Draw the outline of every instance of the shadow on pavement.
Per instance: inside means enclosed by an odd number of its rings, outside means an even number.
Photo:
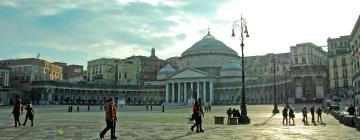
[[[254,124],[254,126],[258,126],[267,124],[268,121],[276,115],[277,114],[272,114],[272,116],[271,116],[262,123],[258,124]]]
[[[198,134],[205,133],[210,130],[215,129],[222,128],[220,127],[214,127],[212,128],[204,129],[205,132],[195,133],[197,132],[191,132],[191,131],[183,135],[176,136],[169,139],[179,139],[192,135]]]

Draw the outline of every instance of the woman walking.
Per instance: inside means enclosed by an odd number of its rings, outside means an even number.
[[[21,99],[19,99],[16,101],[16,105],[15,103],[12,113],[14,115],[14,119],[15,125],[14,127],[17,127],[17,123],[20,127],[21,126],[20,119],[19,121],[20,117],[20,116],[22,112],[22,108]]]

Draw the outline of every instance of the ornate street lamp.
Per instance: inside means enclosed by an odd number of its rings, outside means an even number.
[[[247,24],[244,18],[241,15],[241,19],[239,20],[234,21],[232,27],[232,37],[235,37],[235,33],[234,29],[239,28],[240,28],[240,32],[241,34],[240,38],[241,42],[240,47],[241,45],[242,59],[242,63],[241,61],[242,69],[242,90],[241,107],[240,105],[241,111],[241,115],[239,119],[239,123],[242,124],[248,124],[250,123],[250,119],[247,115],[246,103],[245,98],[245,76],[244,67],[245,69],[244,62],[244,53],[243,49],[244,45],[244,38],[243,34],[245,33],[247,38],[249,36],[247,28]]]
[[[275,114],[279,113],[277,102],[276,89],[276,79],[275,72],[276,74],[275,59],[275,54],[273,54],[273,86],[274,100],[274,108],[272,112]]]

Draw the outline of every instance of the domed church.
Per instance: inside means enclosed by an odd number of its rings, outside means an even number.
[[[161,69],[158,73],[158,80],[163,80],[166,85],[166,93],[165,102],[168,104],[174,104],[178,105],[183,104],[192,104],[196,98],[202,98],[203,102],[207,104],[224,104],[225,102],[234,103],[240,102],[241,69],[243,68],[240,66],[241,58],[238,53],[216,38],[208,32],[204,37],[182,53],[180,59],[180,70],[176,71],[172,66],[168,65]]]

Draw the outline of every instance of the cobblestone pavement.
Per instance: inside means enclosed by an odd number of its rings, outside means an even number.
[[[116,130],[116,135],[121,139],[127,140],[132,139],[146,140],[150,139],[214,139],[218,140],[227,139],[281,139],[312,139],[316,140],[321,139],[359,139],[360,133],[353,128],[342,125],[330,115],[324,114],[323,119],[324,124],[304,124],[301,120],[300,107],[304,105],[296,105],[296,114],[295,125],[283,125],[281,114],[272,115],[272,105],[248,105],[248,112],[251,122],[249,125],[214,125],[214,116],[226,116],[225,113],[230,106],[213,106],[211,114],[206,112],[204,122],[204,133],[196,133],[190,131],[190,124],[187,124],[186,118],[190,115],[192,110],[190,106],[166,107],[165,113],[162,113],[160,107],[153,107],[153,111],[145,111],[145,106],[127,107],[123,107],[118,114],[119,118]],[[105,127],[104,118],[104,113],[100,111],[99,106],[92,106],[89,113],[86,106],[80,106],[80,112],[67,112],[68,106],[52,106],[35,106],[35,127],[28,126],[22,127],[14,127],[13,120],[9,117],[12,107],[0,107],[0,139],[3,140],[13,139],[18,140],[29,139],[33,140],[66,139],[82,139],[86,140],[93,139],[99,139],[99,132]],[[104,139],[110,139],[109,133]],[[23,115],[20,122],[25,120]],[[239,105],[235,107],[239,110]],[[283,107],[279,107],[280,112]]]

